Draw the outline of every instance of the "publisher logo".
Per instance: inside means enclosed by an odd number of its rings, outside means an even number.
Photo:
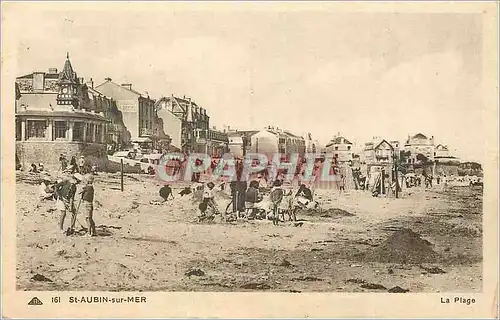
[[[37,297],[33,297],[28,303],[28,305],[43,305],[42,301]]]

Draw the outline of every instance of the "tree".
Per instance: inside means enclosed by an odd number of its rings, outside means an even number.
[[[425,155],[421,154],[417,154],[416,156],[416,160],[422,163],[422,164],[426,164],[430,161],[429,160]]]

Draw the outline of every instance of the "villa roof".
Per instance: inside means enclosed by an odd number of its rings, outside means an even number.
[[[336,136],[325,146],[328,147],[335,144],[342,144],[342,139],[344,140],[343,142],[344,144],[348,144],[352,145],[352,143],[348,140],[342,136]]]

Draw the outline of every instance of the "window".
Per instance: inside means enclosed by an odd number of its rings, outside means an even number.
[[[102,143],[103,142],[102,139],[102,125],[96,125],[96,142]]]
[[[89,142],[93,142],[95,141],[94,138],[95,129],[96,125],[92,123],[88,123],[87,126],[86,141]]]
[[[47,121],[45,120],[28,120],[27,123],[27,139],[41,139],[46,138]]]
[[[16,140],[19,141],[22,139],[22,125],[21,121],[16,121]]]
[[[351,146],[347,146],[347,150],[350,151],[351,150]]]
[[[82,141],[83,143],[83,139],[84,129],[85,127],[83,122],[76,122],[74,123],[73,132],[73,141]]]
[[[67,137],[67,132],[68,126],[67,121],[55,121],[54,124],[54,131],[53,136],[54,134],[54,139],[66,139]]]
[[[90,123],[86,123],[85,126],[85,133],[86,131],[85,138],[85,142],[91,142],[92,138],[92,132],[91,125]]]
[[[337,151],[338,150],[338,146],[336,146],[333,148]]]

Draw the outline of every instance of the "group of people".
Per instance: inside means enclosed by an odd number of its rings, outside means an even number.
[[[442,189],[446,187],[447,183],[447,176],[445,175],[437,175],[435,178],[433,175],[427,174],[419,175],[415,175],[411,174],[413,175],[408,175],[403,178],[406,188],[419,187],[423,186],[422,185],[422,181],[423,181],[425,188],[432,188],[435,181],[437,185],[440,185]]]
[[[181,197],[188,194],[197,193],[201,196],[198,207],[200,214],[198,217],[199,221],[210,221],[214,219],[216,215],[221,215],[223,221],[230,222],[240,218],[245,218],[250,220],[257,219],[271,219],[276,226],[281,218],[284,222],[286,213],[289,219],[295,221],[296,217],[295,213],[298,208],[314,208],[319,205],[314,201],[311,189],[302,183],[295,194],[291,188],[283,187],[281,180],[275,180],[270,190],[261,186],[259,180],[253,180],[248,183],[245,181],[236,181],[230,182],[231,202],[225,210],[220,210],[215,198],[216,190],[224,190],[226,183],[222,183],[217,189],[215,183],[211,181],[207,183],[196,183],[190,187],[183,188],[179,193]],[[159,189],[159,194],[162,199],[158,204],[175,199],[172,188],[169,184],[166,184]],[[268,195],[266,200],[264,195]]]
[[[44,175],[41,179],[42,181],[39,187],[39,196],[41,201],[56,200],[56,209],[60,212],[59,225],[59,229],[62,234],[69,235],[74,234],[77,220],[77,215],[80,209],[84,212],[87,224],[87,235],[92,236],[97,236],[96,228],[93,216],[94,186],[93,188],[94,175],[88,174],[84,176],[79,173],[76,173],[71,176],[66,176],[53,184],[49,175]],[[71,213],[71,220],[69,228],[64,227],[67,212]],[[78,192],[78,185],[82,186]]]
[[[96,166],[90,167],[86,161],[85,157],[82,154],[77,161],[76,156],[72,156],[69,162],[64,154],[60,154],[59,161],[60,165],[60,169],[61,171],[73,174],[76,173],[85,174],[90,173],[96,170]]]
[[[45,170],[44,165],[43,163],[39,163],[38,166],[34,163],[32,163],[29,168],[28,172],[35,173],[43,173]]]

